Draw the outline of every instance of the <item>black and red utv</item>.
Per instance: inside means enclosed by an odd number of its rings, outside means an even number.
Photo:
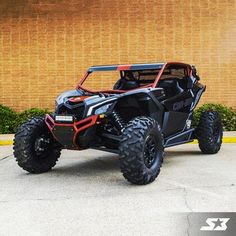
[[[219,152],[222,141],[222,125],[218,113],[211,111],[203,113],[197,127],[193,128],[191,124],[194,109],[206,87],[199,83],[200,79],[194,66],[182,63],[170,62],[163,63],[97,66],[92,66],[82,79],[76,89],[62,93],[56,100],[55,112],[44,117],[33,117],[21,126],[15,136],[14,143],[14,155],[20,167],[31,173],[40,173],[48,171],[56,164],[62,149],[82,150],[89,148],[107,151],[119,154],[119,158],[121,171],[126,179],[135,184],[146,184],[152,182],[159,174],[163,159],[164,148],[189,142],[198,139],[200,148],[203,153],[212,154]],[[97,90],[90,89],[94,86]]]

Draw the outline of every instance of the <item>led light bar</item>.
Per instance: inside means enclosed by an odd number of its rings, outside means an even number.
[[[58,115],[56,116],[55,117],[55,121],[60,122],[73,122],[73,116],[64,116]]]

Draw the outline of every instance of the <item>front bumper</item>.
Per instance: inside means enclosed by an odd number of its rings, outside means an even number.
[[[80,135],[82,132],[96,124],[98,119],[98,115],[94,115],[79,121],[76,121],[72,123],[56,122],[52,116],[48,114],[45,117],[45,122],[47,126],[51,132],[53,136],[64,148],[69,149],[82,149],[84,148],[79,145],[78,139]]]

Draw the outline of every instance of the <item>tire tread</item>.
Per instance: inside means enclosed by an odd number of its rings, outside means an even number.
[[[32,142],[35,130],[42,129],[47,129],[46,125],[43,118],[41,117],[32,117],[34,118],[28,120],[21,125],[18,130],[16,134],[15,134],[13,146],[13,153],[16,160],[19,166],[23,169],[31,173],[37,174],[49,171],[51,168],[55,166],[57,161],[60,156],[61,152],[61,149],[57,147],[54,148],[50,154],[50,156],[46,158],[42,161],[37,160],[36,156],[33,150],[32,149]]]
[[[146,134],[150,129],[155,128],[159,134],[159,138],[162,143],[162,148],[161,152],[162,152],[161,158],[163,158],[164,148],[163,149],[164,144],[164,140],[162,134],[161,129],[157,122],[153,119],[148,117],[137,117],[130,121],[125,128],[123,132],[123,136],[119,146],[120,156],[119,161],[120,159],[120,168],[123,175],[128,181],[132,183],[141,185],[149,183],[155,180],[160,172],[160,168],[154,172],[147,171],[143,159],[143,144],[145,140]]]

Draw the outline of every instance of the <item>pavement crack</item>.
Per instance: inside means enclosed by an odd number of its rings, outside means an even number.
[[[11,203],[20,202],[24,202],[28,201],[26,202],[33,201],[58,201],[65,200],[69,200],[72,198],[68,197],[63,197],[65,198],[61,197],[63,198],[48,198],[42,199],[44,198],[29,199],[23,200],[19,199],[11,200],[0,200],[0,203]]]
[[[197,186],[200,188],[208,188],[208,189],[212,188],[227,187],[233,187],[236,185],[233,183],[229,184],[225,184],[219,185],[213,185],[209,186],[205,185],[206,186],[202,185],[204,186]]]
[[[184,198],[184,201],[186,206],[189,210],[190,212],[194,212],[193,211],[190,205],[187,200],[187,194],[188,196],[187,190],[188,189],[184,188],[184,196],[183,194]]]
[[[189,217],[191,213],[188,213],[187,216],[187,221],[188,225],[187,230],[187,235],[189,236],[190,234],[189,229],[190,231],[190,225],[191,227]]]
[[[182,190],[182,188],[181,187],[177,187],[175,188],[171,188],[165,189],[165,192],[178,190]]]
[[[193,211],[190,205],[187,200],[187,197],[188,193],[186,188],[184,188],[184,196],[183,194],[185,204],[188,209],[189,209],[190,213],[187,213],[187,225],[188,223],[187,231],[187,235],[189,236],[190,235],[189,231],[191,226],[190,224],[190,220],[189,217],[191,213],[192,211],[193,213]]]
[[[7,156],[6,156],[2,158],[0,158],[0,161],[2,161],[14,155],[12,154]]]

